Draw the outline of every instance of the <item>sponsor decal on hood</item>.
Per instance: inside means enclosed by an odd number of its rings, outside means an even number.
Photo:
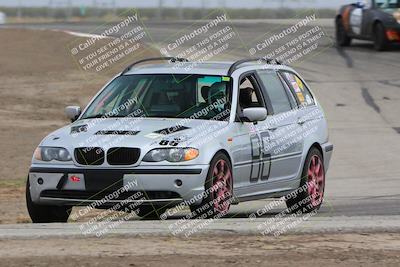
[[[175,125],[177,126],[174,126],[166,128],[159,130],[153,132],[155,133],[165,135],[171,134],[174,133],[185,130],[190,129],[190,128],[185,126],[179,125]]]

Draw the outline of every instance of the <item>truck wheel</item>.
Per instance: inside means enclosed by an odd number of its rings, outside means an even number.
[[[30,191],[29,176],[26,185],[26,203],[28,212],[33,223],[44,223],[63,222],[67,222],[70,213],[73,206],[60,206],[40,205],[33,203],[31,198]]]
[[[286,204],[289,210],[289,212],[294,213],[300,211],[303,213],[308,213],[319,209],[322,204],[324,195],[325,183],[325,171],[323,159],[321,152],[317,148],[313,147],[308,154],[303,168],[301,181],[300,186],[297,190],[293,192],[286,197]]]
[[[206,192],[202,202],[203,204],[190,206],[190,208],[195,217],[210,218],[217,216],[224,216],[229,210],[233,194],[233,180],[231,163],[228,157],[224,153],[218,152],[211,161],[205,184],[205,188]]]
[[[336,26],[336,41],[338,46],[343,47],[348,46],[351,44],[352,38],[351,38],[347,35],[345,27],[344,27],[342,19],[337,19]]]
[[[383,51],[387,50],[389,43],[388,39],[387,38],[385,29],[381,22],[375,25],[374,30],[374,49],[377,51]]]

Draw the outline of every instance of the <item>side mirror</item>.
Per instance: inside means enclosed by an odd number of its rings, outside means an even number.
[[[267,117],[267,109],[262,107],[255,107],[251,108],[247,108],[243,109],[243,114],[242,116],[245,121],[252,122],[256,122],[265,120]]]
[[[67,106],[65,109],[65,113],[68,118],[73,122],[78,118],[81,113],[81,108],[78,106]]]

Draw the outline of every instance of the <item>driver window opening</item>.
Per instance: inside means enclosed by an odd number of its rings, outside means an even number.
[[[241,110],[251,107],[264,107],[263,101],[259,90],[254,77],[252,75],[244,77],[240,82],[239,91],[239,105]]]

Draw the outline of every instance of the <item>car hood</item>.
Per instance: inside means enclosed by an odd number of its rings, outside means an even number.
[[[399,15],[400,17],[400,8],[389,8],[387,9],[382,9],[383,12],[389,14],[389,15],[393,15],[396,19],[400,18]]]
[[[64,147],[72,149],[78,147],[101,147],[105,148],[116,147],[134,147],[159,146],[160,141],[169,142],[174,141],[181,145],[189,145],[194,142],[202,136],[227,126],[228,122],[224,121],[193,120],[187,119],[169,119],[147,118],[109,118],[105,119],[93,119],[79,120],[52,133],[45,138],[40,145],[45,146],[49,146]]]

